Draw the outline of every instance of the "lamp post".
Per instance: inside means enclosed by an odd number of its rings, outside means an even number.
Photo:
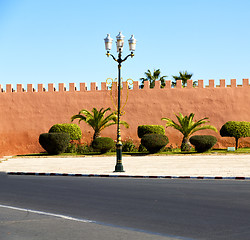
[[[129,43],[129,50],[132,52],[123,59],[122,58],[122,54],[124,42],[124,37],[120,31],[119,33],[116,37],[117,41],[116,41],[118,56],[118,58],[116,58],[108,51],[110,51],[112,47],[112,43],[113,39],[110,36],[110,34],[107,34],[107,36],[104,40],[105,44],[105,48],[107,52],[107,57],[111,56],[117,63],[118,61],[118,101],[117,106],[118,114],[117,112],[118,117],[117,122],[117,134],[116,155],[116,161],[115,172],[124,172],[122,162],[122,146],[121,135],[120,126],[121,108],[120,104],[121,92],[121,63],[127,60],[128,56],[132,58],[134,56],[133,52],[135,51],[136,44],[136,40],[132,34],[131,37],[128,41]]]

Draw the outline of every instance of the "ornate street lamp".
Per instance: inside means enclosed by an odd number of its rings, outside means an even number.
[[[128,56],[132,58],[134,56],[133,52],[135,51],[136,44],[136,40],[132,34],[131,38],[128,40],[129,44],[129,50],[132,52],[123,59],[122,58],[122,54],[124,42],[124,37],[120,31],[119,33],[116,37],[117,41],[116,41],[118,56],[118,58],[116,58],[111,54],[108,52],[110,51],[112,47],[112,43],[113,39],[110,36],[110,34],[107,34],[107,36],[104,40],[105,44],[105,48],[107,52],[107,57],[111,56],[117,63],[118,61],[118,103],[117,107],[118,111],[117,116],[118,114],[117,125],[117,135],[116,154],[116,160],[115,172],[124,172],[122,162],[122,144],[121,140],[120,121],[121,111],[120,107],[121,89],[121,63],[127,60]]]

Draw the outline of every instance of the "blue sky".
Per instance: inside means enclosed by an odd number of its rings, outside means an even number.
[[[133,33],[138,42],[134,58],[122,63],[122,76],[124,80],[131,78],[136,81],[140,79],[148,69],[160,69],[163,75],[167,75],[169,80],[180,71],[187,71],[193,73],[193,80],[204,79],[206,85],[209,79],[214,79],[218,85],[219,79],[225,79],[228,85],[231,78],[236,78],[238,84],[242,84],[242,78],[250,78],[250,0],[244,0],[148,0],[140,1],[133,0],[119,1],[111,0],[107,1],[95,0],[89,1],[77,0],[0,0],[0,84],[14,84],[24,84],[26,89],[26,83],[39,84],[55,83],[56,88],[60,82],[68,84],[74,81],[78,87],[79,82],[97,82],[98,86],[108,78],[117,78],[117,63],[105,56],[104,39],[109,32],[114,40],[120,30],[125,37],[125,45],[123,55],[129,54],[127,41]],[[114,42],[112,52],[116,56],[116,47]]]

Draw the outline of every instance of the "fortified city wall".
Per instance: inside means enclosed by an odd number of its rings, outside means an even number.
[[[0,156],[7,155],[31,153],[37,153],[43,151],[38,142],[39,135],[48,131],[51,126],[57,123],[70,123],[71,116],[78,113],[82,109],[86,109],[90,111],[95,106],[97,109],[110,107],[114,110],[110,96],[110,93],[105,82],[101,82],[101,88],[97,89],[97,84],[92,82],[88,91],[85,83],[80,83],[80,89],[76,89],[76,83],[69,83],[69,89],[65,89],[65,84],[59,82],[57,90],[54,84],[48,84],[46,90],[43,84],[38,84],[36,90],[33,84],[28,84],[25,90],[22,84],[17,84],[15,91],[11,84],[7,84],[5,92],[0,84]],[[137,126],[145,124],[159,124],[164,126],[165,122],[160,120],[163,117],[168,117],[172,119],[176,119],[174,113],[180,113],[187,115],[194,112],[196,121],[207,116],[210,120],[210,124],[215,126],[219,130],[224,123],[228,121],[250,121],[250,90],[249,79],[243,79],[242,85],[237,85],[235,79],[232,79],[230,85],[226,85],[225,80],[220,80],[220,86],[214,86],[214,80],[209,80],[209,86],[204,86],[203,80],[198,80],[198,86],[194,88],[192,80],[188,80],[187,87],[182,88],[181,81],[177,81],[177,86],[171,89],[171,80],[167,81],[165,88],[161,89],[159,80],[153,89],[149,89],[149,82],[145,82],[144,89],[139,89],[139,82],[133,82],[133,89],[128,90],[129,92],[128,102],[124,109],[125,113],[121,119],[129,123],[130,128],[126,130],[123,126],[121,127],[122,141],[131,138],[138,143],[139,139],[137,136]],[[218,140],[216,147],[223,147],[234,146],[234,138],[222,138],[219,134],[209,130],[197,132],[197,134],[210,134],[216,136]],[[173,147],[180,146],[182,138],[180,132],[167,127],[166,132],[170,142],[168,146],[172,145]],[[82,142],[90,142],[93,134],[92,129],[83,122],[79,123],[83,133]],[[116,126],[111,126],[103,131],[101,135],[116,139]],[[250,138],[244,138],[239,141],[241,147],[246,146],[250,147]]]

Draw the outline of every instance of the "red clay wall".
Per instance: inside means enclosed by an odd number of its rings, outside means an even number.
[[[27,89],[25,92],[22,85],[18,84],[14,92],[11,84],[6,85],[6,91],[0,92],[0,155],[10,155],[17,154],[34,153],[43,151],[38,142],[39,135],[44,132],[48,132],[49,128],[54,124],[59,123],[69,123],[72,115],[76,114],[83,108],[90,110],[94,107],[98,108],[102,108],[112,107],[111,99],[105,82],[101,84],[101,90],[97,90],[96,83],[91,83],[91,88],[88,92],[84,83],[81,83],[79,91],[76,90],[74,83],[71,83],[67,92],[64,84],[59,84],[57,91],[54,84],[49,84],[46,90],[42,84],[38,84],[36,91],[31,83],[27,85]],[[209,117],[210,123],[215,126],[219,130],[224,123],[231,120],[238,121],[250,121],[250,87],[248,79],[243,79],[243,86],[236,86],[236,80],[231,80],[231,86],[225,86],[225,80],[221,80],[219,86],[214,86],[214,80],[209,80],[209,86],[203,87],[203,80],[199,80],[198,87],[192,88],[192,80],[188,81],[188,86],[183,89],[179,83],[175,88],[171,88],[171,82],[167,80],[167,86],[163,89],[161,89],[158,81],[154,89],[150,89],[146,82],[144,89],[139,89],[138,82],[134,82],[133,89],[129,90],[129,96],[127,104],[124,110],[126,112],[122,119],[130,124],[130,129],[125,129],[122,125],[122,140],[130,138],[138,142],[137,131],[137,126],[144,124],[160,124],[164,126],[164,122],[160,120],[163,117],[169,117],[175,119],[174,113],[190,114],[191,112],[195,113],[195,120],[205,117]],[[218,140],[217,147],[222,147],[233,146],[234,142],[233,138],[221,138],[219,134],[212,131],[206,130],[198,134],[210,134],[216,136]],[[181,145],[181,134],[172,128],[167,128],[166,133],[173,147]],[[80,125],[83,132],[83,141],[89,142],[93,134],[93,130],[83,122]],[[109,136],[116,140],[116,126],[112,126],[102,132],[102,136]],[[250,146],[250,138],[240,139],[240,146]]]

